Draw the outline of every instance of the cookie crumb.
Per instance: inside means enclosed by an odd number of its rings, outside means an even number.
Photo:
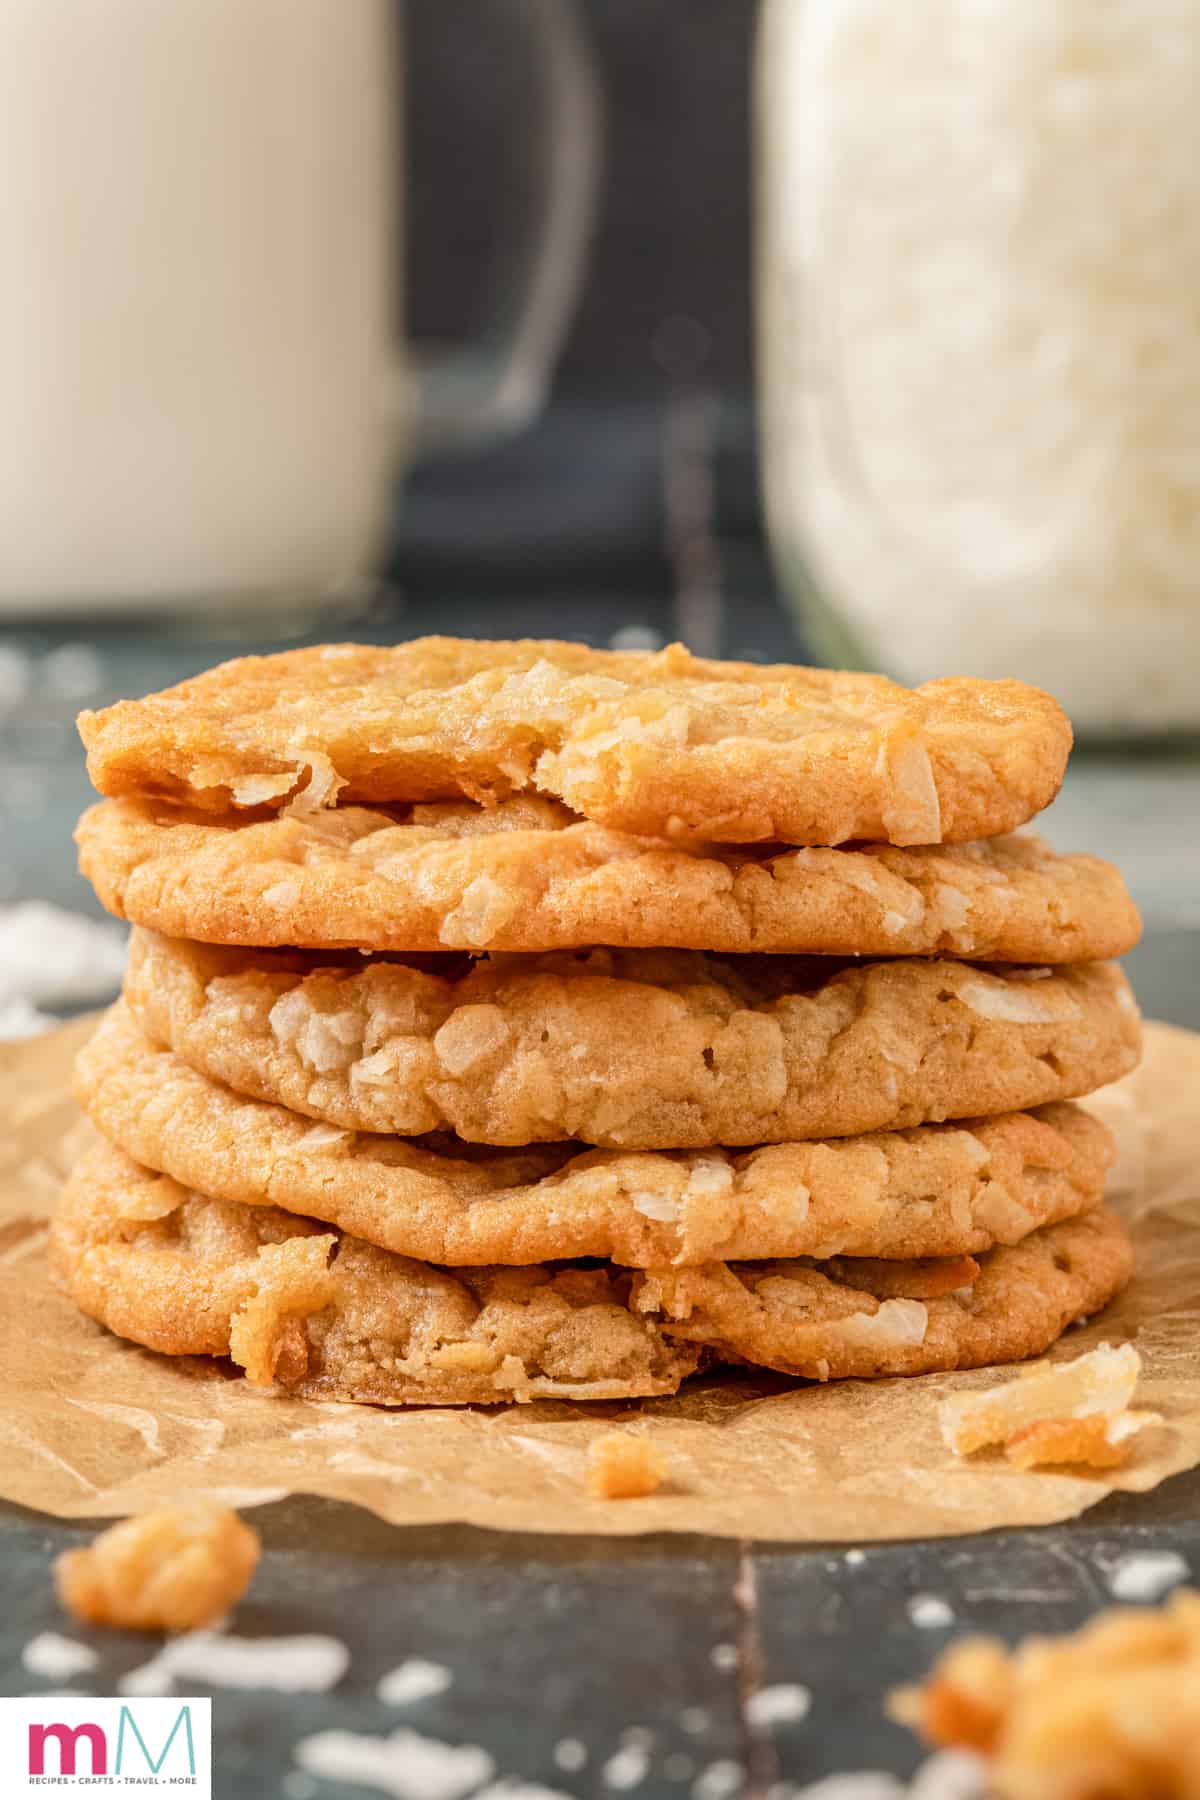
[[[1195,1697],[1200,1680],[1200,1593],[1179,1589],[1162,1610],[1112,1608],[1099,1614],[1077,1633],[1057,1639],[1029,1638],[1011,1652],[994,1639],[965,1639],[942,1654],[925,1683],[890,1695],[888,1713],[933,1744],[977,1751],[989,1759],[990,1791],[1055,1800],[1102,1791],[1112,1797],[1193,1793],[1200,1784],[1200,1739],[1195,1730]]]
[[[1141,1358],[1132,1345],[1103,1345],[1066,1363],[1037,1362],[1018,1372],[1017,1378],[997,1387],[952,1396],[942,1403],[940,1418],[944,1442],[960,1456],[1001,1444],[1009,1461],[1023,1469],[1049,1464],[1078,1464],[1100,1468],[1115,1467],[1126,1461],[1133,1438],[1145,1427],[1162,1423],[1160,1415],[1129,1407],[1141,1372]]]
[[[182,1632],[214,1623],[243,1596],[259,1561],[260,1537],[230,1509],[206,1500],[163,1508],[122,1521],[103,1532],[89,1545],[62,1553],[54,1565],[59,1596],[66,1609],[84,1622],[125,1628]]]
[[[649,1496],[657,1491],[666,1473],[666,1463],[662,1452],[647,1439],[627,1432],[613,1432],[593,1441],[588,1450],[588,1491],[593,1497],[613,1499]]]

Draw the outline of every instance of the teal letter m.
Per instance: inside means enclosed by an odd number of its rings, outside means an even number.
[[[161,1769],[182,1724],[185,1732],[189,1774],[195,1775],[196,1769],[190,1705],[183,1704],[157,1759],[153,1758],[129,1707],[122,1704],[119,1721],[115,1765],[115,1773],[122,1774],[126,1727],[131,1731],[151,1773],[157,1774]]]

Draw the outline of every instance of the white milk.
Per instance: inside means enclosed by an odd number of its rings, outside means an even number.
[[[0,605],[326,588],[368,564],[380,530],[397,434],[385,411],[395,320],[392,288],[395,64],[385,0],[3,0],[0,24]]]

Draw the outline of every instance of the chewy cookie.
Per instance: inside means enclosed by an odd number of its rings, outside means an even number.
[[[330,1223],[389,1250],[438,1264],[524,1264],[561,1258],[600,1257],[639,1267],[770,1255],[951,1256],[1018,1239],[1049,1220],[1071,1216],[1098,1204],[1112,1146],[1100,1124],[1072,1106],[1049,1106],[1040,1114],[827,1142],[778,1145],[748,1152],[630,1153],[551,1144],[524,1150],[481,1150],[452,1139],[421,1141],[365,1135],[310,1121],[278,1106],[239,1098],[146,1040],[120,1005],[110,1013],[77,1061],[77,1095],[101,1131],[139,1162],[219,1200],[251,1207],[269,1205]]]
[[[89,1150],[69,1180],[50,1234],[54,1272],[80,1309],[119,1335],[168,1354],[230,1355],[253,1381],[305,1397],[392,1405],[489,1403],[545,1397],[598,1400],[673,1393],[703,1353],[666,1338],[653,1320],[629,1307],[631,1275],[610,1269],[481,1268],[449,1274],[269,1207],[243,1208],[208,1199],[141,1167],[103,1141]]]
[[[986,970],[965,963],[911,959],[844,967],[829,959],[708,957],[691,951],[614,951],[453,961],[445,975],[386,960],[326,962],[299,954],[230,951],[138,933],[134,934],[126,983],[127,1004],[147,1035],[216,1083],[352,1130],[415,1135],[446,1128],[471,1141],[510,1146],[572,1138],[594,1145],[639,1149],[751,1145],[906,1127],[927,1121],[1013,1111],[1084,1093],[1133,1067],[1139,1041],[1139,1019],[1124,977],[1115,965]]]
[[[1141,920],[1117,870],[1098,858],[1054,855],[1033,834],[906,850],[884,845],[754,852],[701,845],[679,846],[602,829],[547,800],[517,799],[486,808],[467,803],[416,806],[397,813],[353,807],[254,822],[184,813],[156,802],[108,801],[85,812],[76,834],[82,868],[109,911],[172,936],[216,943],[384,951],[542,951],[595,945],[884,956],[944,953],[966,958],[1056,965],[1120,955],[1138,941]]]
[[[80,716],[91,778],[102,794],[173,799],[207,811],[282,805],[302,790],[311,804],[469,799],[491,802],[528,791],[561,799],[583,816],[629,832],[740,843],[836,844],[853,838],[916,844],[962,841],[1008,832],[1049,803],[1061,781],[1072,737],[1066,717],[1050,696],[1019,682],[953,678],[908,690],[880,676],[696,659],[678,644],[657,654],[606,652],[556,641],[493,642],[428,638],[390,648],[333,645],[229,662],[162,693]]]
[[[1074,1320],[1096,1313],[1128,1283],[1134,1263],[1129,1234],[1114,1216],[1102,1211],[1039,1230],[1018,1243],[957,1264],[855,1264],[852,1258],[825,1265],[780,1261],[647,1272],[639,1278],[634,1303],[670,1332],[724,1360],[740,1360],[810,1379],[915,1375],[1020,1361],[1047,1349]]]

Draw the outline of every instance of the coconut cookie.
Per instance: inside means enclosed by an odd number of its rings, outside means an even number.
[[[723,1359],[741,1360],[810,1379],[915,1375],[1018,1361],[1046,1350],[1073,1321],[1098,1311],[1127,1284],[1133,1268],[1133,1249],[1124,1227],[1112,1214],[1098,1212],[1037,1231],[1016,1245],[947,1264],[856,1264],[851,1258],[832,1264],[778,1261],[657,1271],[639,1277],[635,1303],[671,1332]]]
[[[91,778],[102,794],[167,798],[207,811],[284,805],[300,794],[304,805],[469,798],[489,802],[528,792],[552,796],[600,824],[657,837],[825,845],[857,838],[915,845],[961,841],[1007,832],[1047,806],[1060,785],[1072,738],[1067,718],[1049,695],[1019,682],[951,678],[907,690],[882,676],[696,659],[678,644],[656,654],[607,652],[555,641],[494,642],[431,637],[394,647],[331,645],[229,662],[164,692],[79,717]]]
[[[626,1149],[700,1148],[836,1136],[1019,1109],[1088,1092],[1134,1065],[1139,1020],[1124,977],[1115,965],[987,970],[965,964],[911,959],[843,967],[829,960],[777,957],[716,958],[689,951],[599,951],[458,961],[444,975],[384,960],[328,962],[298,954],[227,950],[137,933],[132,937],[126,1000],[145,1033],[203,1074],[237,1091],[349,1129],[415,1135],[446,1128],[471,1141],[512,1146],[567,1138]]]
[[[1039,1114],[826,1142],[774,1146],[747,1152],[625,1153],[560,1145],[517,1151],[471,1149],[455,1139],[413,1141],[316,1125],[279,1106],[239,1098],[141,1037],[124,1006],[117,1006],[77,1059],[77,1096],[102,1131],[136,1160],[216,1199],[250,1207],[269,1205],[331,1223],[388,1250],[442,1264],[532,1263],[560,1258],[599,1257],[638,1267],[771,1255],[953,1256],[1016,1240],[1044,1223],[1079,1213],[1099,1203],[1112,1145],[1105,1129],[1077,1108],[1053,1105]]]
[[[173,936],[220,943],[407,951],[536,951],[597,945],[886,956],[942,952],[962,957],[1056,965],[1120,955],[1137,941],[1141,921],[1116,869],[1095,857],[1056,855],[1028,833],[971,844],[903,850],[885,846],[761,852],[663,844],[590,825],[549,800],[517,799],[487,809],[471,804],[424,805],[397,814],[355,807],[256,822],[209,818],[142,801],[108,801],[86,812],[77,830],[81,867],[110,911]]]
[[[269,1207],[242,1208],[204,1197],[145,1169],[105,1142],[88,1151],[67,1184],[51,1233],[51,1264],[79,1308],[123,1337],[165,1353],[231,1356],[254,1382],[307,1398],[393,1404],[491,1403],[544,1397],[601,1400],[673,1393],[703,1353],[665,1338],[657,1323],[629,1307],[631,1275],[609,1269],[481,1268],[449,1274]]]

